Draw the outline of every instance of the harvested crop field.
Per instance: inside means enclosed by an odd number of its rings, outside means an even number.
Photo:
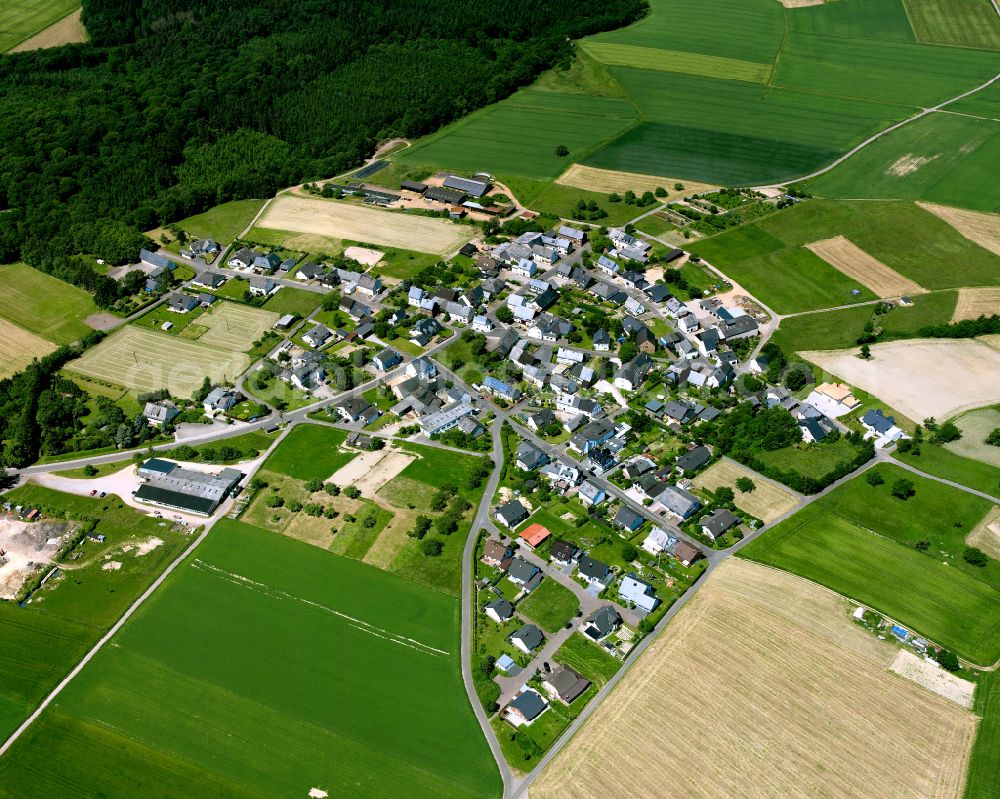
[[[881,298],[894,297],[925,292],[923,288],[914,282],[859,248],[843,235],[828,239],[814,242],[805,245],[808,249],[845,275],[857,281]]]
[[[279,317],[278,313],[228,302],[220,302],[197,320],[197,325],[209,328],[197,340],[203,343],[239,352],[246,352],[251,349],[255,340],[272,327]]]
[[[1000,559],[1000,506],[994,506],[984,519],[972,530],[966,540],[967,544],[977,547],[985,552],[991,557]]]
[[[952,322],[968,319],[976,319],[983,315],[988,316],[1000,313],[1000,287],[980,287],[976,288],[959,288],[955,310],[952,317]]]
[[[364,497],[373,497],[384,485],[402,472],[416,457],[411,454],[388,449],[361,453],[349,463],[339,469],[330,477],[329,481],[341,486],[355,485]]]
[[[960,797],[977,721],[975,715],[887,671],[896,649],[877,640],[847,620],[848,604],[831,592],[794,576],[732,559],[722,564],[570,743],[532,786],[532,799],[596,799],[608,796],[682,796],[688,799],[757,796],[902,799]]]
[[[0,317],[0,339],[3,343],[0,353],[0,379],[15,374],[29,364],[35,358],[40,358],[55,350],[56,345],[37,335],[21,328]]]
[[[257,224],[260,227],[314,234],[409,249],[428,253],[446,255],[457,250],[475,235],[475,228],[455,224],[441,219],[407,215],[401,212],[382,211],[345,202],[283,195],[272,203]]]
[[[694,478],[693,483],[698,488],[713,491],[722,485],[733,488],[737,507],[764,522],[768,523],[793,510],[797,504],[796,496],[786,489],[766,480],[756,473],[738,463],[728,459],[722,459]],[[747,477],[754,481],[756,487],[754,491],[745,493],[735,488],[735,481],[741,477]]]
[[[192,341],[132,326],[126,326],[80,357],[66,365],[66,370],[141,391],[150,391],[166,387],[174,396],[188,396],[201,385],[206,375],[214,382],[233,380],[249,366],[249,358],[241,353],[236,353],[196,341]]]
[[[828,351],[803,351],[801,356],[850,384],[872,394],[910,419],[919,420],[932,417],[940,421],[962,411],[1000,402],[1000,352],[976,340],[913,339],[871,345],[871,359],[866,361],[858,357],[856,348]]]
[[[937,216],[951,226],[967,239],[995,253],[1000,255],[1000,215],[973,211],[925,202],[918,202],[919,207]]]
[[[85,43],[88,39],[87,31],[81,20],[82,8],[81,8],[57,21],[41,31],[12,48],[9,52],[20,52],[54,47],[74,43]]]
[[[559,176],[555,182],[560,184],[597,192],[616,193],[623,194],[630,189],[638,195],[662,187],[667,191],[667,195],[657,199],[662,202],[667,202],[689,194],[710,191],[718,187],[710,184],[688,181],[679,181],[684,188],[678,191],[674,188],[678,181],[673,178],[621,171],[616,171],[574,164]]]
[[[943,444],[946,449],[960,456],[973,459],[993,466],[1000,469],[1000,448],[986,443],[985,439],[994,429],[1000,429],[1000,410],[993,408],[984,408],[961,415],[954,421],[962,433],[961,439]]]

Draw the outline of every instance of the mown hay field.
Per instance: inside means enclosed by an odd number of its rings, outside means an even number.
[[[97,312],[91,296],[85,291],[23,264],[0,265],[0,286],[4,287],[0,295],[0,316],[29,331],[57,344],[66,344],[79,339],[92,330],[84,321],[89,316]]]
[[[278,198],[269,206],[257,223],[259,227],[307,233],[410,249],[444,255],[457,250],[474,235],[475,228],[455,224],[446,220],[379,210],[346,202],[285,195]]]
[[[80,0],[5,0],[0,9],[0,53],[10,50],[72,12],[80,6]]]
[[[56,345],[35,334],[25,330],[0,317],[0,341],[2,345],[0,349],[0,379],[17,373],[30,363],[35,358],[41,358],[56,349]]]
[[[718,461],[692,480],[697,488],[713,491],[721,486],[733,488],[735,497],[734,502],[738,508],[766,523],[770,522],[794,509],[797,503],[796,497],[790,491],[767,480],[739,463],[725,458]],[[756,488],[750,492],[743,492],[735,488],[735,481],[741,477],[747,477],[754,481]]]
[[[237,352],[247,352],[252,348],[253,342],[274,325],[280,315],[275,312],[229,302],[218,302],[208,312],[199,317],[197,325],[209,328],[197,338],[202,343],[220,347]]]
[[[986,444],[985,439],[993,430],[1000,429],[1000,411],[998,407],[978,409],[962,415],[953,421],[962,432],[962,439],[944,444],[946,449],[958,455],[980,461],[1000,469],[1000,447]]]
[[[83,671],[0,764],[0,796],[134,797],[137,791],[149,796],[308,796],[313,789],[361,799],[391,796],[491,799],[499,794],[501,781],[462,687],[459,666],[459,609],[457,599],[331,553],[237,522],[225,520],[102,652]],[[102,757],[79,757],[79,741],[87,740],[103,753]]]
[[[11,48],[9,52],[21,52],[58,46],[74,43],[83,43],[88,41],[88,35],[81,19],[82,9],[76,10]]]
[[[667,177],[601,169],[574,164],[556,179],[556,183],[595,192],[624,194],[628,189],[639,195],[647,191],[653,191],[661,187],[667,191],[667,195],[657,199],[662,202],[667,202],[688,194],[710,191],[718,187],[714,185],[689,181],[681,181],[683,189],[674,189],[678,179]]]
[[[118,331],[65,367],[69,371],[141,391],[150,391],[166,387],[174,396],[188,396],[201,385],[206,375],[214,383],[233,380],[249,366],[250,360],[245,354],[132,326],[128,326]]]
[[[656,48],[606,42],[585,42],[581,46],[590,56],[605,64],[719,78],[766,84],[772,67],[771,63],[757,63],[724,57]]]
[[[962,411],[1000,402],[1000,353],[979,341],[966,339],[913,339],[870,345],[871,359],[859,359],[857,349],[799,352],[801,356],[848,383],[872,394],[911,419],[922,420],[931,417],[941,421]]]
[[[981,287],[977,288],[965,288],[959,289],[956,305],[951,321],[957,321],[971,319],[977,319],[981,316],[989,316],[1000,314],[1000,287]]]
[[[931,203],[917,202],[920,207],[937,216],[957,230],[961,235],[1000,256],[1000,214],[983,213]]]
[[[1000,50],[1000,18],[989,0],[902,0],[918,40],[927,43],[995,50]]]
[[[860,248],[844,236],[837,236],[832,238],[807,244],[805,247],[844,274],[860,283],[879,297],[884,298],[921,293],[925,290],[915,282],[898,273]]]
[[[682,796],[692,799],[731,797],[766,796],[844,799],[929,797],[955,799],[961,795],[977,721],[973,714],[887,671],[895,651],[849,622],[848,604],[827,590],[790,575],[743,561],[730,560],[721,565],[531,788],[532,799],[596,799],[607,796]]]

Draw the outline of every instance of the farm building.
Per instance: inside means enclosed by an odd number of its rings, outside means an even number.
[[[240,471],[230,468],[224,468],[216,475],[184,468],[172,462],[153,458],[140,465],[138,474],[146,480],[134,494],[136,500],[161,507],[207,516],[211,515],[242,477]]]

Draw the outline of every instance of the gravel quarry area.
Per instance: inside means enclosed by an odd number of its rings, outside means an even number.
[[[70,529],[70,524],[51,522],[23,522],[17,519],[0,517],[0,552],[4,553],[0,558],[0,600],[13,600],[27,578],[40,566],[49,563],[65,542]]]

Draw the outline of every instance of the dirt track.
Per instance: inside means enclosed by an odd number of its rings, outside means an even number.
[[[604,799],[610,796],[681,797],[688,799],[791,797],[839,799],[957,799],[961,794],[977,721],[974,715],[886,670],[896,651],[849,622],[847,604],[831,592],[790,575],[733,558],[720,567],[531,788],[532,799]]]

